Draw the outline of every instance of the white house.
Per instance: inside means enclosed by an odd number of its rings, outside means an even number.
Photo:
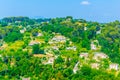
[[[87,29],[87,27],[84,27],[85,32]]]
[[[71,46],[73,47],[67,47],[66,50],[72,50],[76,51],[76,46]]]
[[[119,68],[119,64],[113,63],[109,65],[110,70],[111,69],[118,70]]]
[[[2,55],[0,53],[0,58],[2,58]]]
[[[88,53],[80,53],[80,58],[86,58],[84,59],[88,58],[89,54],[88,56]]]
[[[99,46],[99,44],[98,40],[93,40],[91,43],[91,50],[97,50],[97,46]],[[95,43],[96,43],[96,44],[95,45]]]
[[[109,56],[104,53],[100,52],[96,52],[95,54],[94,52],[94,56],[93,59],[97,60],[102,59],[109,58],[107,57]]]
[[[96,63],[92,63],[91,66],[92,68],[99,69],[99,65],[101,64]]]
[[[57,50],[58,50],[60,49],[56,46],[52,46],[52,49]]]
[[[48,60],[47,64],[53,64],[55,59],[54,57],[50,57]]]
[[[40,44],[40,42],[39,41],[35,41],[34,39],[34,41],[32,40],[29,44],[29,46],[32,46],[36,44]]]
[[[20,30],[20,33],[24,33],[26,31],[24,30]]]
[[[101,34],[101,30],[100,30],[95,33],[97,34]]]
[[[30,77],[26,78],[25,77],[21,77],[22,79],[23,80],[30,80]]]
[[[38,33],[37,36],[40,37],[44,35],[42,33]]]
[[[91,46],[91,50],[97,50],[97,47],[92,41]]]
[[[66,42],[66,38],[63,36],[54,36],[56,37],[52,38],[52,41],[61,42]]]
[[[20,33],[22,33],[23,34],[26,30],[26,28],[25,28],[21,30],[20,29]]]

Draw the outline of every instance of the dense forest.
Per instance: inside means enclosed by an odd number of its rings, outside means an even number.
[[[119,68],[120,60],[120,22],[116,20],[116,21],[108,23],[101,23],[89,21],[87,21],[83,19],[75,19],[70,16],[66,16],[68,17],[58,18],[49,18],[31,19],[27,17],[6,17],[0,20],[0,80],[26,80],[24,79],[31,80],[120,80],[120,72]]]

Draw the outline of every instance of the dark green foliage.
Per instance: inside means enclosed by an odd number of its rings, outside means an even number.
[[[21,40],[23,36],[23,35],[18,32],[13,32],[9,33],[6,37],[5,35],[4,40],[6,42],[13,42],[17,40]]]
[[[11,23],[17,21],[25,21],[30,19],[27,17],[5,17],[7,18],[3,18],[2,21],[5,22]]]
[[[119,55],[120,51],[119,53],[120,49],[119,51],[120,45],[120,28],[117,26],[116,25],[120,24],[117,22],[118,23],[114,22],[113,23],[107,24],[106,25],[102,30],[104,31],[98,36],[98,38],[99,42],[102,47],[102,49],[101,50],[107,54],[110,58],[112,62],[119,63],[120,63],[119,59],[120,57]]]
[[[40,48],[39,44],[35,44],[34,46],[33,44],[33,54],[44,54],[44,50]]]
[[[56,64],[63,63],[64,61],[62,57],[60,56],[59,55],[55,61]]]

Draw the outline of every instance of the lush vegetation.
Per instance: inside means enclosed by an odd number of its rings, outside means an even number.
[[[109,23],[101,23],[88,21],[81,19],[74,19],[70,16],[68,16],[64,18],[42,19],[31,19],[27,17],[9,17],[3,18],[0,22],[0,80],[18,80],[24,78],[29,78],[32,80],[119,80],[120,78],[120,70],[118,69],[109,69],[109,65],[112,63],[120,64],[120,22],[118,21],[113,22]],[[101,52],[108,56],[108,58],[100,59],[100,61],[96,60],[93,59],[95,51],[96,52]],[[88,53],[89,55],[87,59],[79,57],[81,53]],[[96,63],[100,64],[99,69],[90,67],[92,63]],[[76,67],[78,68],[76,72],[74,72],[75,65],[78,65],[75,63],[79,63],[80,64]],[[92,49],[91,45],[93,44],[97,48],[93,49]]]

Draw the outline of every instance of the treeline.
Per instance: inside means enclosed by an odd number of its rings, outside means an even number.
[[[14,23],[15,26],[15,24],[18,25],[23,25],[25,26],[30,25],[34,25],[37,21],[37,23],[46,22],[50,21],[51,19],[44,18],[32,19],[28,18],[30,17],[25,17],[19,16],[21,17],[6,17],[2,19],[1,20],[0,22],[2,26],[7,26],[9,22],[10,23]]]

